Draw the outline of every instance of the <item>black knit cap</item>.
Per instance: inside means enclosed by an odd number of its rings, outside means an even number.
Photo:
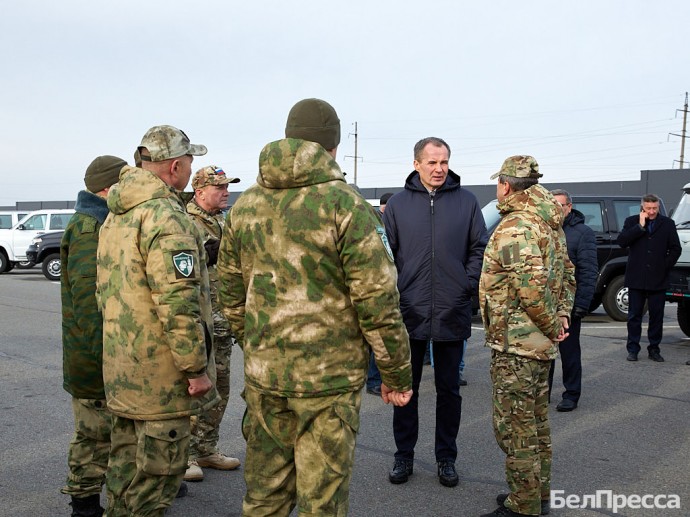
[[[312,98],[299,101],[291,109],[286,123],[285,134],[286,138],[296,138],[318,143],[328,150],[336,148],[340,141],[340,121],[334,108],[328,103],[319,99]]]
[[[84,181],[87,188],[91,193],[96,193],[111,186],[119,181],[120,170],[128,163],[126,161],[118,157],[108,155],[104,155],[94,159],[88,167],[86,171]]]

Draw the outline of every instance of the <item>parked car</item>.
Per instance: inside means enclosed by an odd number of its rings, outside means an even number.
[[[0,211],[0,229],[11,229],[30,212],[12,211]],[[28,260],[27,259],[26,261],[16,262],[15,265],[20,269],[30,269],[36,264]]]
[[[50,280],[59,282],[61,273],[60,246],[64,230],[61,231],[51,232],[35,237],[32,241],[27,250],[27,258],[37,264],[42,264],[42,270],[45,277]]]
[[[641,196],[593,196],[571,195],[574,208],[581,212],[585,218],[585,223],[595,232],[599,267],[599,274],[590,312],[603,305],[606,312],[615,321],[626,321],[628,308],[628,291],[624,284],[624,278],[627,265],[628,250],[617,245],[617,237],[627,217],[640,214]],[[501,217],[496,208],[497,200],[493,200],[481,209],[489,232],[493,232]],[[660,213],[667,215],[663,200],[660,204]]]
[[[26,252],[29,245],[34,237],[44,234],[52,230],[64,230],[74,211],[73,209],[43,209],[29,213],[14,226],[10,229],[0,229],[0,274],[9,271],[19,263],[27,261]]]

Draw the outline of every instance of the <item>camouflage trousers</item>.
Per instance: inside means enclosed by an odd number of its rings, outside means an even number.
[[[247,445],[244,471],[247,491],[243,501],[243,516],[288,516],[296,505],[300,516],[347,516],[349,503],[349,487],[353,465],[356,437],[359,427],[360,391],[314,398],[285,398],[263,394],[246,385],[243,396],[248,406],[243,419],[242,429]]]
[[[218,404],[208,410],[191,417],[191,428],[192,432],[189,456],[192,459],[207,456],[217,452],[220,425],[228,404],[230,389],[230,364],[233,341],[232,334],[224,336],[214,335],[214,353],[216,369],[216,388],[221,398]]]
[[[70,443],[68,457],[69,472],[66,483],[60,492],[76,497],[81,498],[101,493],[105,478],[110,448],[111,415],[107,409],[105,399],[101,400],[83,399],[72,398],[72,404],[75,433]]]
[[[167,420],[147,421],[134,420],[112,415],[111,449],[106,477],[106,487],[108,504],[104,517],[163,516],[166,508],[170,506],[175,498],[186,470],[190,437],[190,418],[186,417]]]
[[[492,350],[492,355],[490,371],[493,385],[493,423],[496,440],[501,448],[506,454],[506,478],[511,493],[506,501],[505,506],[517,513],[539,516],[541,499],[549,500],[552,456],[550,429],[548,415],[548,375],[551,362],[536,360]]]

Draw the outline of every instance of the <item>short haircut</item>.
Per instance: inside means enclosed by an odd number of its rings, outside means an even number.
[[[445,147],[448,151],[448,156],[450,159],[451,151],[449,146],[443,139],[436,137],[427,137],[417,142],[414,147],[414,159],[420,162],[422,152],[427,145],[431,144],[437,147]]]
[[[564,196],[566,199],[567,204],[572,204],[572,200],[570,195],[566,190],[562,189],[553,189],[555,190],[551,190],[551,194],[555,196]]]
[[[498,178],[500,183],[508,183],[513,191],[517,192],[525,190],[530,187],[534,185],[538,184],[538,178],[518,178],[513,176],[509,176],[501,174]]]
[[[385,205],[393,194],[391,193],[384,193],[380,198],[380,202],[379,200],[380,205]]]
[[[642,198],[642,203],[660,203],[660,199],[657,195],[650,193],[646,193]]]

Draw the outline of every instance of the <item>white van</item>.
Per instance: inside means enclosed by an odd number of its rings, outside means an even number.
[[[0,274],[9,271],[18,263],[27,261],[26,251],[33,238],[46,232],[65,229],[71,217],[74,213],[74,209],[44,209],[31,212],[10,229],[0,229]]]

